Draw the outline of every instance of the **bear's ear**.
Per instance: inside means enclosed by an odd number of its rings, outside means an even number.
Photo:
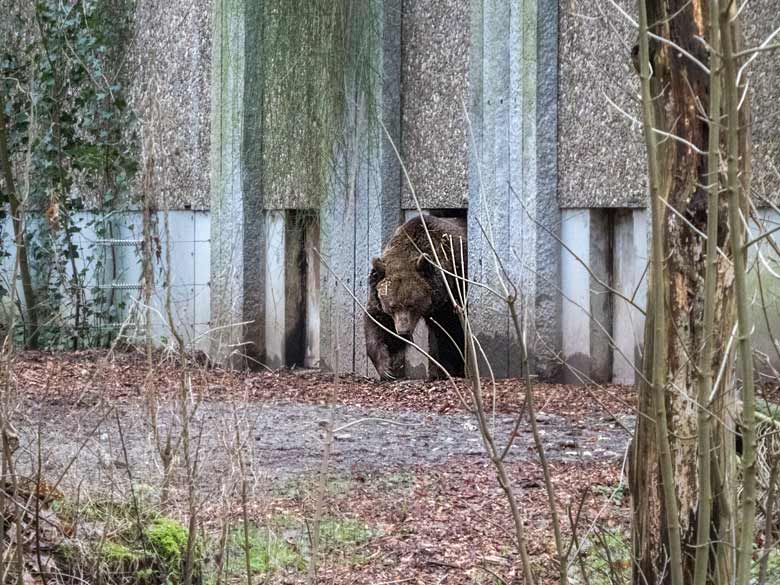
[[[371,262],[372,266],[371,272],[369,276],[369,281],[373,283],[377,283],[383,279],[385,275],[385,266],[383,261],[378,257],[374,257]]]

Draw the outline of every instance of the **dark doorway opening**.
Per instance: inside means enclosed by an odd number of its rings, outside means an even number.
[[[285,239],[285,255],[287,262],[285,324],[285,365],[289,367],[300,367],[313,368],[319,366],[320,356],[320,288],[319,284],[320,262],[317,252],[320,245],[320,232],[319,217],[316,212],[308,210],[290,210],[287,217]]]

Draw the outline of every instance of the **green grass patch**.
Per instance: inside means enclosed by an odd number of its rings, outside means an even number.
[[[766,583],[771,584],[780,583],[780,550],[774,550],[769,553],[767,559],[767,564]],[[760,563],[754,563],[752,569],[753,578],[757,580],[760,574]],[[759,553],[763,556],[763,550]]]
[[[304,521],[290,514],[277,514],[261,525],[251,524],[249,528],[249,566],[253,576],[266,577],[281,573],[301,573],[306,570],[310,553],[310,537],[309,530]],[[357,519],[339,519],[330,517],[323,519],[320,525],[320,550],[322,557],[333,559],[353,565],[362,563],[365,558],[361,553],[361,548],[377,533]],[[243,525],[238,525],[229,535],[226,553],[225,571],[228,577],[233,579],[246,575],[245,539]]]
[[[364,524],[355,519],[331,519],[323,520],[320,525],[320,535],[322,546],[324,552],[330,551],[335,552],[339,550],[358,546],[366,543],[376,534]]]
[[[262,526],[250,525],[248,533],[248,546],[249,566],[253,575],[267,576],[282,571],[290,570],[301,571],[305,569],[306,561],[295,541],[286,539],[282,530],[275,526]],[[235,576],[246,575],[246,542],[243,525],[232,531],[228,539],[226,571],[229,576]]]
[[[590,538],[590,542],[586,549],[581,552],[581,558],[573,564],[571,569],[572,581],[578,583],[586,582],[582,577],[583,570],[587,576],[587,581],[592,585],[625,585],[630,583],[632,566],[631,557],[631,544],[630,535],[619,529],[597,530]]]

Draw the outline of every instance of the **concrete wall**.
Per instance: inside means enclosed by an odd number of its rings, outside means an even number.
[[[366,287],[371,257],[380,254],[383,245],[403,218],[402,209],[414,210],[395,147],[397,147],[424,208],[455,209],[468,205],[470,276],[500,290],[502,282],[520,293],[520,316],[539,368],[551,373],[556,368],[552,357],[559,343],[558,254],[555,252],[558,208],[555,195],[557,7],[534,2],[464,0],[456,7],[440,0],[398,0],[380,3],[375,54],[374,110],[381,116],[382,124],[370,118],[364,100],[356,100],[343,141],[340,141],[329,189],[319,209],[320,268],[320,359],[328,367],[339,353],[339,369],[372,375],[373,369],[366,358],[361,304],[368,297]],[[271,247],[268,234],[255,227],[254,256],[248,256],[247,229],[270,223],[256,219],[298,206],[271,201],[244,179],[261,131],[255,122],[254,131],[245,126],[255,119],[257,103],[262,102],[262,68],[249,62],[250,46],[246,36],[250,23],[255,26],[246,4],[239,0],[219,0],[216,6],[214,128],[212,149],[212,208],[214,213],[212,265],[215,292],[212,313],[217,322],[260,321],[277,313],[268,297],[276,285],[267,280],[276,267],[284,265],[285,246]],[[496,375],[518,373],[521,360],[505,303],[473,286],[473,316]],[[233,344],[242,338],[255,344],[261,357],[279,359],[271,352],[270,335],[279,335],[281,324],[250,325],[259,336],[233,327]],[[249,90],[260,95],[260,102],[248,101]],[[504,275],[492,247],[500,253]]]
[[[210,175],[209,162],[211,131],[211,93],[213,22],[215,14],[215,0],[136,0],[135,5],[134,32],[125,69],[131,105],[137,113],[139,121],[137,131],[142,144],[154,144],[155,192],[166,197],[170,209],[210,209]],[[139,178],[145,173],[143,167],[139,172]]]
[[[470,136],[467,117],[468,87],[471,45],[469,13],[471,0],[404,0],[402,6],[403,12],[401,70],[402,119],[401,152],[421,208],[465,208],[468,204],[468,152],[473,144]],[[416,209],[408,182],[404,181],[402,205],[404,209]]]
[[[132,11],[131,35],[126,45],[115,48],[116,62],[110,65],[107,76],[118,74],[117,80],[137,120],[131,132],[137,136],[137,147],[147,150],[140,152],[138,179],[146,175],[146,161],[153,160],[153,186],[158,207],[162,209],[164,199],[171,209],[209,210],[209,171],[212,51],[214,0],[126,0],[113,3],[112,10]],[[15,0],[0,0],[0,47],[19,50],[23,39],[38,38],[38,29],[34,19],[33,2],[19,2]],[[96,206],[96,193],[76,180],[76,187],[88,207]],[[136,200],[122,202],[125,207],[138,208]]]
[[[378,255],[402,219],[401,202],[402,179],[400,162],[393,148],[401,144],[401,0],[382,1],[376,25],[375,62],[374,108],[381,121],[369,120],[365,108],[357,107],[351,112],[352,126],[342,152],[338,153],[338,164],[331,181],[330,190],[320,209],[320,243],[323,260],[320,269],[320,346],[321,364],[329,368],[336,367],[336,354],[338,349],[338,369],[363,375],[374,375],[375,371],[366,356],[362,305],[367,299],[367,281],[371,258]]]
[[[634,118],[639,119],[638,79],[630,57],[638,33],[609,3],[575,0],[560,0],[559,107],[559,201],[562,208],[611,207],[644,207],[646,203],[646,160],[640,125],[629,120],[610,104],[610,100]],[[780,121],[780,108],[776,107],[776,89],[780,83],[780,70],[772,53],[764,52],[752,65],[748,78],[752,87],[753,185],[757,196],[777,197],[777,174],[775,169],[780,168],[780,142],[776,130]],[[771,2],[750,3],[744,12],[745,47],[757,46],[778,26],[776,5]],[[636,11],[636,3],[632,0],[615,0],[631,16]]]
[[[636,32],[620,18],[609,4],[571,0],[560,0],[559,75],[559,140],[557,145],[559,162],[558,198],[562,208],[611,207],[644,207],[646,188],[646,161],[640,128],[633,125],[606,101],[605,94],[625,111],[637,114],[638,77],[634,72],[630,58],[630,49],[636,41]],[[635,2],[631,0],[616,0],[630,14],[635,10]],[[601,10],[609,18],[601,18]]]
[[[374,99],[382,124],[370,118],[365,102],[355,102],[323,201],[279,200],[263,192],[263,122],[262,3],[245,0],[139,0],[135,5],[136,26],[126,70],[145,148],[154,148],[156,168],[154,189],[175,209],[210,210],[209,220],[196,213],[195,260],[174,254],[176,269],[197,274],[180,304],[183,323],[211,327],[210,350],[215,357],[246,356],[280,365],[286,362],[293,329],[305,347],[305,365],[333,366],[337,349],[339,369],[367,375],[375,373],[366,356],[360,304],[366,300],[368,267],[396,226],[416,208],[393,145],[398,148],[423,209],[468,209],[470,277],[502,292],[518,287],[524,329],[537,373],[551,378],[563,371],[599,380],[632,381],[632,360],[641,349],[646,254],[645,161],[640,130],[609,104],[607,97],[627,112],[636,114],[637,81],[629,56],[636,34],[610,6],[578,0],[386,0],[377,4]],[[753,90],[754,186],[759,196],[776,197],[775,167],[780,168],[779,109],[772,106],[778,73],[770,53],[761,54],[750,77]],[[483,289],[471,287],[472,316],[496,375],[519,374],[519,350],[505,303]],[[753,45],[773,30],[774,7],[760,2],[746,11],[747,45]],[[295,235],[290,212],[305,207],[316,215],[316,232]],[[639,307],[605,291],[600,279],[634,300]],[[410,368],[424,374],[425,360],[410,354]],[[588,263],[591,273],[559,244],[559,238]],[[303,249],[305,275],[290,270]],[[764,319],[757,309],[757,330],[769,334]],[[634,12],[632,0],[617,0],[627,11]],[[205,277],[202,254],[208,254],[210,269]],[[774,287],[766,283],[765,294],[774,300]],[[569,368],[559,369],[560,350]],[[770,354],[774,346],[759,345]]]
[[[558,365],[555,354],[560,343],[559,255],[556,240],[561,218],[556,198],[557,83],[557,7],[552,3],[527,1],[521,2],[491,2],[474,0],[471,5],[470,117],[474,140],[469,156],[469,277],[502,291],[502,280],[510,291],[518,290],[523,326],[536,371],[546,376],[554,376]],[[519,373],[520,356],[505,303],[484,290],[475,288],[470,297],[479,337],[498,375]],[[494,250],[498,251],[502,264],[498,263]]]
[[[644,311],[647,299],[648,255],[648,213],[641,209],[621,209],[613,214],[612,288],[623,296],[613,295],[612,330],[615,348],[613,352],[612,382],[630,384],[636,380],[635,367],[641,364],[641,356],[644,334]]]
[[[257,50],[261,43],[262,23],[259,4],[242,0],[217,0],[214,5],[213,70],[211,129],[212,133],[210,154],[211,264],[212,301],[211,321],[219,326],[219,333],[212,340],[211,352],[214,358],[223,360],[233,356],[240,362],[245,354],[255,360],[264,354],[265,253],[266,249],[260,147],[262,92],[262,67]]]
[[[644,311],[647,301],[647,280],[649,249],[649,213],[641,209],[567,209],[563,211],[561,237],[563,244],[561,251],[563,310],[562,314],[563,332],[562,352],[566,365],[564,379],[573,382],[610,382],[632,384],[636,379],[635,368],[641,364],[644,327]],[[774,247],[766,240],[750,248],[748,282],[751,299],[751,318],[754,331],[752,339],[763,372],[772,372],[767,363],[780,370],[780,260]],[[773,209],[762,209],[759,222],[751,221],[749,239],[780,226],[780,212]],[[620,294],[605,295],[599,281],[606,282]],[[771,236],[775,243],[780,243],[780,236],[776,233]],[[611,269],[603,270],[610,258]],[[612,246],[607,257],[603,251]],[[604,307],[605,300],[612,306]]]
[[[588,238],[582,248],[592,260],[592,270],[641,307],[644,302],[644,260],[646,256],[645,161],[640,130],[609,104],[606,96],[629,113],[636,113],[637,79],[629,57],[636,33],[609,7],[579,1],[395,0],[382,3],[376,57],[376,99],[386,132],[357,106],[351,114],[352,135],[339,154],[340,164],[319,213],[319,249],[308,248],[312,258],[322,253],[320,319],[307,321],[309,350],[314,357],[314,331],[318,327],[322,363],[331,365],[338,339],[340,369],[371,375],[374,370],[365,358],[360,303],[365,299],[370,257],[378,254],[394,228],[415,205],[390,141],[398,147],[423,209],[468,208],[471,277],[500,288],[492,244],[504,252],[510,278],[524,294],[522,314],[538,372],[550,376],[557,372],[557,353],[588,355],[588,376],[626,382],[633,380],[631,361],[641,349],[642,311],[620,298],[606,294],[559,245],[556,238]],[[144,122],[169,144],[163,168],[178,168],[176,180],[164,178],[172,192],[187,194],[180,204],[212,208],[214,215],[212,262],[214,288],[213,321],[221,324],[249,322],[226,329],[219,346],[248,342],[259,357],[268,349],[263,337],[279,331],[264,321],[269,286],[264,276],[285,258],[269,257],[265,227],[279,210],[301,207],[299,203],[272,201],[262,194],[259,148],[262,65],[257,58],[261,27],[259,7],[243,0],[204,0],[166,6],[146,0],[136,8],[141,22],[155,22],[155,9],[180,28],[140,26],[140,80],[165,79],[171,97],[164,102],[164,120]],[[780,143],[774,135],[780,113],[771,103],[778,73],[769,56],[760,56],[750,77],[753,90],[755,180],[758,195],[775,196],[773,166],[780,166]],[[505,306],[491,295],[473,289],[472,304],[484,345],[498,374],[518,373],[517,350]],[[772,8],[760,3],[746,12],[747,45],[754,44],[773,30]],[[614,337],[618,351],[608,350],[609,339],[592,321],[586,326],[558,289],[576,295]],[[204,96],[212,82],[205,56],[213,45],[214,116],[204,120]],[[214,140],[210,178],[202,169],[210,139]],[[570,335],[566,324],[583,327],[583,335]],[[617,208],[612,214],[591,210],[583,215],[583,208]],[[410,366],[424,368],[424,360],[410,356]],[[634,2],[617,0],[630,14]],[[210,203],[202,197],[210,182]],[[586,216],[588,228],[574,228]],[[165,56],[150,66],[152,54]]]
[[[612,297],[608,290],[611,280],[612,244],[612,219],[609,213],[598,209],[568,209],[563,211],[561,233],[561,292],[563,297],[562,316],[561,320],[563,324],[562,349],[565,362],[563,377],[568,382],[604,382],[611,380],[612,368],[611,336],[612,330]]]

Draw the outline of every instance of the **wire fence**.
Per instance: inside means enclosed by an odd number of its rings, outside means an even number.
[[[120,333],[130,341],[145,337],[147,332],[146,315],[151,318],[150,328],[154,341],[164,345],[171,336],[165,300],[169,294],[174,326],[192,349],[207,349],[210,318],[210,218],[208,211],[178,210],[168,212],[170,240],[166,240],[161,211],[153,219],[152,265],[153,278],[149,308],[144,307],[143,274],[143,217],[141,211],[120,211],[107,214],[85,212],[73,215],[71,240],[74,250],[72,263],[61,263],[69,284],[56,293],[66,298],[79,288],[87,310],[83,312],[91,317],[80,324],[82,338],[102,340],[112,332]],[[0,258],[1,286],[10,291],[15,259],[10,218],[0,224],[0,243],[7,255]],[[55,332],[49,338],[67,337],[75,326],[71,304],[61,300],[59,306],[54,298],[54,309],[43,329]],[[48,271],[49,279],[54,270],[42,262],[33,262],[36,273],[32,276],[40,284],[44,279],[44,271]],[[27,224],[27,234],[44,234],[39,228],[43,218],[30,214]],[[7,316],[13,308],[6,297],[0,317]],[[17,299],[23,299],[21,283],[17,277]],[[166,257],[170,253],[170,266],[166,266]],[[74,271],[79,278],[73,279]]]

